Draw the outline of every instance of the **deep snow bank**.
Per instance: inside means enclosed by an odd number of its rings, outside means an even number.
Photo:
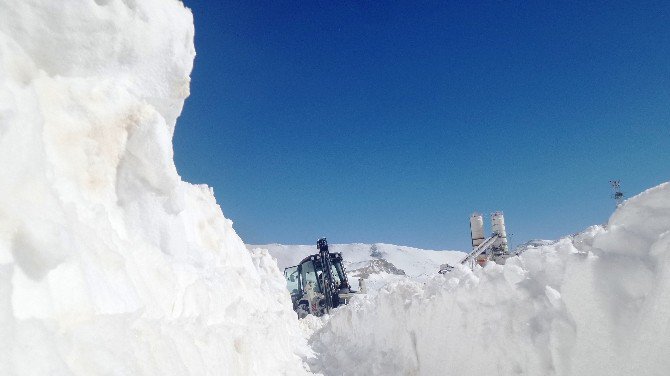
[[[294,353],[301,344],[281,274],[266,253],[249,254],[216,203],[210,188],[182,183],[173,163],[171,136],[189,88],[189,77],[194,56],[192,15],[180,2],[163,0],[86,0],[72,1],[0,0],[0,374],[148,374],[173,375],[302,373],[302,364]]]
[[[437,277],[426,284],[404,281],[385,287],[376,296],[357,299],[348,306],[335,311],[330,320],[312,336],[311,343],[319,356],[313,368],[330,374],[515,375],[666,375],[670,373],[670,291],[670,184],[666,183],[630,199],[612,215],[606,228],[595,226],[577,236],[527,251],[519,257],[509,259],[505,266],[490,264],[473,272],[461,267],[444,277]]]

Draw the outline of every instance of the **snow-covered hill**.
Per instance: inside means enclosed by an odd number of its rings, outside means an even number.
[[[331,244],[329,248],[331,252],[341,252],[344,260],[344,265],[350,278],[353,287],[357,289],[358,277],[362,277],[370,280],[368,286],[375,290],[389,280],[397,280],[398,276],[405,275],[412,278],[423,278],[435,275],[443,263],[455,264],[467,254],[459,251],[442,251],[426,250],[410,247],[379,243],[371,244],[355,243],[353,244]],[[267,249],[272,256],[276,258],[280,269],[295,265],[307,256],[318,252],[316,245],[291,245],[269,244],[267,245],[247,245],[248,250],[261,249]]]
[[[556,240],[534,239],[531,240],[516,246],[511,253],[514,254],[520,254],[530,249],[543,247],[544,246],[548,246],[556,243]]]

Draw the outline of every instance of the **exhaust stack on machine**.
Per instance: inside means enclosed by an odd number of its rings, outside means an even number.
[[[484,233],[484,229],[483,216],[476,212],[471,215],[470,220],[470,224],[472,244],[473,249],[476,249],[483,242],[485,238]]]

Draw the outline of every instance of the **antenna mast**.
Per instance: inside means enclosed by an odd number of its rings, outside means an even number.
[[[615,199],[617,208],[618,207],[622,204],[624,199],[624,195],[621,191],[620,186],[620,181],[618,180],[610,180],[610,183],[614,191],[614,193],[612,197]]]

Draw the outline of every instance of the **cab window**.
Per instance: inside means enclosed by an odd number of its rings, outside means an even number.
[[[287,268],[285,270],[285,277],[287,281],[287,286],[291,294],[297,294],[299,291],[299,283],[298,266]]]
[[[308,283],[312,282],[314,286],[314,290],[317,292],[321,292],[320,286],[319,284],[318,277],[315,270],[313,261],[310,260],[302,264],[301,270],[302,278],[306,287]]]

